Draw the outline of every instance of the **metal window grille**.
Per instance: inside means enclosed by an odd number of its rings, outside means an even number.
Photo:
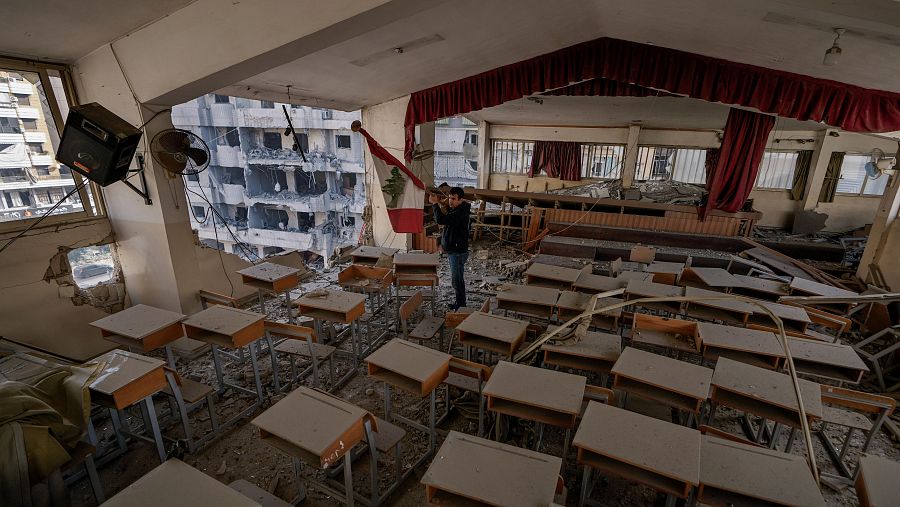
[[[635,181],[675,181],[703,185],[706,181],[706,149],[673,147],[667,146],[640,146],[638,150],[637,163],[635,174]]]
[[[617,179],[621,177],[625,159],[625,149],[624,145],[614,145],[589,143],[591,144],[581,144],[581,154],[582,178]]]
[[[840,173],[840,178],[838,182],[836,192],[841,194],[864,195],[883,195],[889,179],[888,175],[882,174],[877,178],[870,177],[866,172],[865,166],[871,159],[871,155],[867,154],[845,154]]]
[[[534,141],[500,140],[492,140],[491,172],[496,173],[527,173],[530,167],[534,148]]]
[[[795,151],[791,152],[780,152],[765,150],[755,184],[755,188],[772,189],[791,189],[796,168],[797,161],[799,157],[799,153]]]

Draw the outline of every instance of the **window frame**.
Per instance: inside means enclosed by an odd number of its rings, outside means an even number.
[[[796,176],[797,166],[797,162],[799,161],[800,153],[805,150],[793,149],[767,149],[764,150],[764,154],[760,161],[760,167],[755,181],[754,181],[752,189],[756,190],[782,192],[790,192],[793,187],[793,181]],[[776,154],[781,153],[794,154],[796,157],[792,170],[788,179],[788,187],[782,187],[760,186],[756,184],[762,174],[763,166],[765,159],[765,153],[772,153]]]
[[[78,105],[76,94],[69,67],[63,64],[30,61],[0,56],[0,69],[15,72],[28,72],[37,74],[50,110],[50,117],[45,120],[52,121],[61,139],[63,134],[65,120],[62,115],[58,100],[63,99],[71,107]],[[92,220],[106,217],[106,208],[100,186],[93,182],[88,181],[78,192],[83,209],[79,211],[48,216],[42,221],[38,229],[61,224]],[[0,234],[15,232],[25,229],[41,218],[42,214],[36,214],[36,216],[15,220],[0,222]],[[65,96],[58,98],[53,88],[50,72],[58,73]],[[76,171],[70,171],[76,186],[80,185],[85,181],[81,174]],[[96,212],[92,209],[91,198],[88,193],[89,186]],[[58,147],[54,147],[55,153]]]
[[[638,182],[643,183],[653,181],[657,181],[672,182],[706,187],[706,182],[694,182],[675,179],[679,153],[683,151],[703,151],[704,163],[695,167],[701,171],[705,179],[706,175],[705,158],[711,148],[707,146],[674,145],[662,144],[658,145],[654,144],[639,144],[635,149],[637,150],[634,171],[634,182]],[[666,179],[652,179],[654,168],[662,155],[655,152],[658,150],[665,150],[666,154],[664,159],[666,163],[664,168],[671,166],[671,170]],[[647,161],[651,166],[647,170],[647,179],[642,179],[641,169],[640,165],[642,160],[642,150],[654,149],[653,158]],[[671,156],[671,164],[667,161]]]
[[[870,198],[882,198],[887,188],[887,187],[879,194],[869,194],[865,193],[866,187],[870,179],[867,173],[864,172],[863,179],[859,191],[855,193],[847,192],[841,192],[837,190],[837,185],[835,188],[835,196],[846,196]],[[868,158],[871,158],[872,153],[856,152],[845,152],[841,169],[838,176],[838,183],[843,177],[843,161],[846,161],[847,156],[860,156]],[[883,174],[882,173],[881,178],[888,178],[888,185],[890,182],[891,175]]]
[[[489,174],[524,175],[528,175],[533,155],[535,141],[531,140],[507,138],[491,138],[490,155],[491,162],[489,170]],[[521,165],[521,171],[517,170],[502,171],[495,169],[500,159],[497,155],[497,143],[512,143],[520,145],[521,150],[514,150],[518,153],[515,158],[517,162],[516,166]],[[504,162],[514,160],[511,158],[503,158]],[[528,156],[529,146],[532,153]]]
[[[352,137],[348,134],[343,134],[335,133],[335,145],[336,149],[341,149],[348,150],[352,149]],[[347,139],[347,146],[344,147],[340,146],[340,141],[342,137]]]

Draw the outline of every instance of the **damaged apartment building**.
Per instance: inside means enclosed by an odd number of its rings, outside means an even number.
[[[361,218],[365,202],[363,152],[359,137],[351,135],[350,123],[359,118],[359,112],[346,112],[214,94],[208,94],[173,108],[173,125],[192,131],[205,140],[211,151],[211,162],[208,170],[188,177],[187,185],[190,198],[192,226],[203,243],[252,260],[293,249],[308,254],[310,260],[322,257],[326,265],[336,249],[356,244],[362,223]],[[293,148],[294,138],[285,134],[287,124],[283,104],[290,114],[305,160]],[[211,213],[210,202],[219,214]]]

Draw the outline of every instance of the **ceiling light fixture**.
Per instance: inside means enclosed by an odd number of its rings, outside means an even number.
[[[822,63],[826,66],[835,66],[842,52],[839,42],[841,36],[846,30],[842,28],[835,28],[834,31],[836,34],[832,47],[826,50]]]

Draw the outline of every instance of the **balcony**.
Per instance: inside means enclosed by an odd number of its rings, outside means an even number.
[[[250,149],[247,155],[247,160],[250,164],[269,165],[302,165],[304,164],[299,154],[289,149],[274,149],[263,147]],[[310,157],[307,159],[311,161]]]
[[[287,249],[297,249],[303,251],[316,250],[324,247],[323,234],[321,230],[314,229],[309,232],[296,232],[256,228],[250,228],[247,237],[247,242],[253,244],[269,246],[275,246]]]
[[[53,164],[53,157],[48,153],[44,153],[42,154],[33,154],[30,156],[31,162],[34,166],[48,166]]]
[[[12,129],[12,127],[0,127],[0,144],[16,144],[21,143],[25,141],[25,137],[19,133],[9,132],[4,129]]]
[[[37,108],[29,106],[17,107],[18,113],[18,117],[25,119],[40,119],[40,114]]]
[[[220,190],[222,197],[222,202],[231,205],[235,205],[244,203],[244,188],[242,185],[230,184],[220,184]]]
[[[245,157],[240,147],[238,146],[215,146],[213,151],[211,149],[212,157],[212,165],[224,167],[244,167],[246,163]]]
[[[324,129],[328,130],[349,129],[352,121],[359,119],[359,114],[355,112],[332,111],[309,108],[291,108],[290,111],[292,123],[296,129]],[[263,108],[240,108],[237,114],[240,127],[267,128],[283,128],[287,126],[287,122],[284,113],[280,105],[273,109]]]
[[[34,88],[32,84],[28,82],[22,81],[9,81],[8,85],[11,92],[15,94],[26,95],[30,95],[34,93]]]
[[[36,131],[25,131],[24,134],[24,141],[31,143],[42,143],[47,142],[47,137],[44,132]]]

